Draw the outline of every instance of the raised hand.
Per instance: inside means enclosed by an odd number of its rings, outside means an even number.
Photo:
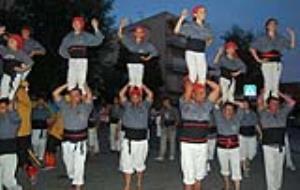
[[[189,13],[188,9],[183,9],[180,16],[181,19],[186,19],[188,17]]]
[[[94,17],[91,21],[92,28],[93,27],[96,31],[99,27],[99,21],[95,18]]]

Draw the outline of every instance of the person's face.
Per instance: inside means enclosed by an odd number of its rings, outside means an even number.
[[[72,25],[74,30],[77,32],[81,32],[83,29],[83,25],[80,21],[76,20],[74,21],[73,21]]]
[[[22,38],[25,39],[29,39],[31,34],[30,30],[26,29],[23,29],[21,32]]]
[[[76,104],[80,103],[81,99],[82,101],[82,96],[80,92],[78,91],[80,90],[72,90],[70,93],[70,101],[72,104]]]
[[[207,10],[205,8],[201,8],[199,9],[198,9],[196,13],[195,12],[194,17],[198,20],[202,21],[206,19],[207,14]]]
[[[39,98],[37,101],[37,105],[40,106],[44,105],[45,102],[43,98]]]
[[[18,49],[17,45],[17,41],[11,38],[9,38],[8,42],[8,46],[10,49],[17,50]]]
[[[6,113],[8,109],[8,105],[5,103],[1,103],[0,106],[0,114],[5,114]]]
[[[278,111],[279,107],[279,101],[277,100],[270,100],[269,105],[269,109],[272,113],[276,113]]]
[[[267,26],[267,30],[271,32],[276,32],[278,27],[278,24],[274,21],[270,21],[272,22],[269,22]]]
[[[141,97],[137,95],[134,95],[130,96],[130,98],[131,102],[135,105],[139,104],[141,101]]]
[[[246,110],[250,109],[250,105],[248,101],[244,101],[244,105],[245,109],[248,109]]]
[[[165,99],[163,102],[163,106],[167,108],[168,108],[172,105],[171,104],[169,99]]]
[[[234,107],[231,105],[226,105],[223,109],[223,114],[226,119],[230,119],[233,118],[233,117],[235,113]]]
[[[193,93],[193,97],[194,101],[198,102],[196,103],[201,103],[205,101],[206,96],[206,92],[205,88],[201,88],[203,89],[199,89],[194,92]]]
[[[6,27],[5,26],[1,26],[0,29],[0,34],[2,34],[6,32]]]
[[[236,54],[236,48],[232,47],[228,48],[226,48],[226,53],[227,55],[231,55],[231,56]]]
[[[144,29],[140,27],[137,27],[134,32],[134,34],[133,34],[135,39],[137,40],[138,39],[144,39],[146,34]]]

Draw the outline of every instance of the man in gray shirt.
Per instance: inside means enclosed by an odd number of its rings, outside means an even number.
[[[85,86],[86,95],[82,95],[80,89],[74,89],[69,92],[70,101],[68,102],[64,100],[61,94],[67,88],[67,84],[59,87],[53,92],[53,97],[59,108],[62,115],[63,120],[64,124],[64,137],[62,145],[63,154],[63,158],[66,168],[68,176],[72,181],[72,186],[77,190],[81,190],[84,183],[84,175],[85,165],[87,150],[87,134],[88,122],[89,116],[92,111],[93,107],[93,101],[92,94],[89,88]]]
[[[95,32],[95,35],[84,31],[85,22],[83,17],[74,17],[72,23],[73,31],[66,35],[63,39],[61,44],[59,48],[59,54],[64,58],[69,60],[68,65],[69,67],[67,77],[68,90],[74,89],[77,85],[81,89],[83,94],[85,94],[85,90],[84,86],[86,82],[87,72],[88,68],[87,49],[89,47],[96,46],[100,45],[103,41],[104,37],[102,33],[100,32],[99,27],[99,23],[97,19],[92,19],[91,24]]]
[[[20,125],[21,120],[18,114],[13,107],[13,103],[10,103],[8,99],[0,99],[0,188],[1,190],[3,185],[7,189],[21,190],[23,188],[18,185],[15,177],[17,166],[18,159],[17,158],[17,132]]]
[[[132,174],[135,172],[137,173],[137,189],[142,190],[143,178],[144,172],[146,168],[145,161],[147,157],[148,151],[148,142],[147,137],[148,129],[149,111],[153,101],[153,95],[152,91],[145,86],[142,86],[142,90],[146,93],[146,97],[143,101],[143,98],[141,88],[133,87],[128,84],[122,88],[119,94],[120,98],[121,105],[123,106],[123,112],[122,117],[123,129],[125,136],[122,142],[122,146],[120,160],[120,170],[122,171],[125,181],[123,190],[130,190]],[[129,100],[127,99],[126,94],[129,90]]]
[[[281,189],[283,172],[283,168],[285,155],[285,144],[284,139],[286,131],[286,126],[287,118],[289,113],[293,108],[296,103],[292,98],[280,92],[278,93],[279,97],[283,99],[285,103],[281,105],[280,103],[280,99],[273,97],[269,98],[266,105],[262,94],[258,99],[258,112],[260,119],[261,127],[262,125],[263,136],[262,140],[265,165],[265,169],[267,185],[267,190],[276,190]]]

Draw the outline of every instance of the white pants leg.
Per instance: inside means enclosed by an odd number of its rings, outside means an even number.
[[[146,168],[145,162],[148,154],[148,142],[147,140],[135,141],[133,140],[130,142],[131,146],[129,149],[129,140],[125,138],[122,141],[121,153],[120,160],[120,170],[124,173],[128,174],[132,174],[135,172],[143,172],[147,169]]]
[[[87,150],[87,143],[86,141],[82,141],[77,143],[65,142],[62,143],[63,157],[67,172],[69,178],[72,179],[72,185],[83,185],[84,183],[84,179],[85,165]]]
[[[9,99],[12,100],[13,100],[14,97],[16,92],[18,89],[21,82],[22,74],[17,74],[13,81],[11,91],[10,89],[9,95]]]
[[[27,71],[23,73],[22,72],[21,80],[26,80],[27,76],[30,74],[31,70],[31,69]]]
[[[289,141],[289,137],[287,133],[285,136],[285,140],[286,156],[286,166],[289,168],[295,168],[295,166],[292,159],[292,155]]]
[[[206,166],[207,162],[207,158],[208,148],[207,143],[188,143],[182,142],[180,143],[181,149],[181,167],[183,174],[183,180],[184,184],[189,185],[193,185],[196,181],[200,181],[206,177],[207,173],[207,168]]]
[[[133,63],[129,63],[127,64],[129,79],[129,84],[133,86],[136,86],[141,87],[143,83],[144,69],[144,65],[142,64]]]
[[[189,80],[193,83],[195,83],[197,81],[202,84],[205,84],[207,71],[207,65],[205,53],[202,53],[190,51],[186,51],[185,53],[185,57],[189,74]]]
[[[264,158],[265,169],[267,185],[267,190],[278,190],[281,188],[282,182],[283,168],[285,153],[285,147],[280,153],[279,148],[278,148],[266,145],[263,146]]]
[[[220,84],[222,95],[222,102],[226,102],[229,101],[230,93],[230,87],[231,81],[225,78],[221,77],[219,82]]]
[[[22,190],[22,187],[17,184],[17,179],[16,181],[15,175],[17,167],[17,155],[15,154],[5,154],[0,156],[0,173],[1,177],[0,182],[0,189],[2,190],[3,185],[6,189],[11,190]]]
[[[0,94],[1,92],[1,98],[7,98],[9,97],[9,93],[11,88],[10,87],[11,77],[9,75],[5,74],[3,74],[1,82],[1,89]]]
[[[38,159],[43,160],[46,148],[47,136],[47,130],[43,129],[33,129],[32,132],[32,144],[34,153],[35,153],[38,158]]]
[[[245,161],[246,159],[251,160],[253,160],[257,152],[257,143],[256,136],[251,137],[247,137],[240,135],[240,155],[241,161]]]
[[[221,169],[221,174],[224,176],[229,176],[231,173],[231,177],[233,181],[240,181],[242,178],[241,174],[240,159],[240,152],[239,148],[228,149],[218,148],[217,149],[218,157]]]
[[[90,148],[91,148],[93,153],[99,153],[100,149],[99,148],[99,144],[98,137],[97,128],[95,127],[91,128],[89,128],[88,131],[88,144]]]
[[[88,60],[84,58],[83,59],[79,58],[81,59],[69,59],[69,67],[67,77],[68,90],[70,90],[74,88],[78,85],[78,88],[82,90],[83,94],[85,94],[85,90],[84,86],[86,82],[87,73],[88,69]]]
[[[214,160],[215,151],[216,145],[216,138],[209,138],[208,141],[208,160],[210,161]]]
[[[117,140],[116,138],[117,134],[118,136],[120,135],[118,134],[117,133],[119,128],[119,124],[117,123],[111,123],[110,126],[110,149],[113,151],[120,151],[119,142],[120,136]]]
[[[272,94],[272,96],[278,97],[278,92],[280,80],[282,69],[282,64],[280,63],[275,62],[273,63],[266,63],[262,64],[262,71],[264,79],[264,86],[265,90],[264,99],[267,100],[271,92]]]

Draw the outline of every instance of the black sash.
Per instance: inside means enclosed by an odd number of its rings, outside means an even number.
[[[127,58],[127,62],[132,64],[137,63],[137,64],[144,63],[144,61],[140,58],[143,56],[149,56],[149,53],[138,53],[128,52]]]
[[[209,125],[208,121],[183,121],[182,126],[179,131],[179,139],[181,142],[198,143],[206,143],[209,132]]]
[[[117,124],[119,122],[119,118],[113,117],[111,117],[110,122],[114,124]]]
[[[265,145],[276,145],[283,146],[285,145],[284,136],[285,138],[286,128],[266,128],[268,129],[263,129],[263,135],[262,144]]]
[[[239,147],[239,140],[238,135],[232,135],[226,136],[222,135],[218,135],[217,139],[217,143],[218,147],[225,149],[231,149]]]
[[[87,47],[85,46],[72,46],[68,48],[68,51],[71,57],[74,58],[87,58]]]
[[[224,67],[221,67],[220,69],[221,73],[221,77],[231,80],[233,77],[232,78],[232,73],[238,71],[236,70],[231,70]]]
[[[124,126],[123,129],[123,130],[125,133],[125,138],[130,140],[139,141],[147,139],[147,129],[131,129]]]
[[[87,129],[85,129],[77,131],[69,130],[65,129],[64,132],[64,141],[69,141],[73,143],[75,143],[86,140],[88,138],[88,134]]]
[[[188,38],[187,40],[186,49],[189,50],[197,52],[205,52],[206,46],[206,41],[204,40],[198,39],[194,39]]]
[[[14,77],[16,75],[16,71],[13,69],[16,67],[20,67],[23,62],[13,59],[4,59],[3,62],[4,63],[3,66],[3,72],[8,75]]]
[[[35,129],[47,129],[47,121],[45,120],[33,120],[32,123],[32,128]]]
[[[251,137],[255,136],[255,128],[257,127],[253,126],[241,126],[240,131],[240,133],[242,136]]]
[[[0,140],[0,155],[7,154],[12,154],[17,152],[17,139],[15,138],[11,139],[6,139]]]

